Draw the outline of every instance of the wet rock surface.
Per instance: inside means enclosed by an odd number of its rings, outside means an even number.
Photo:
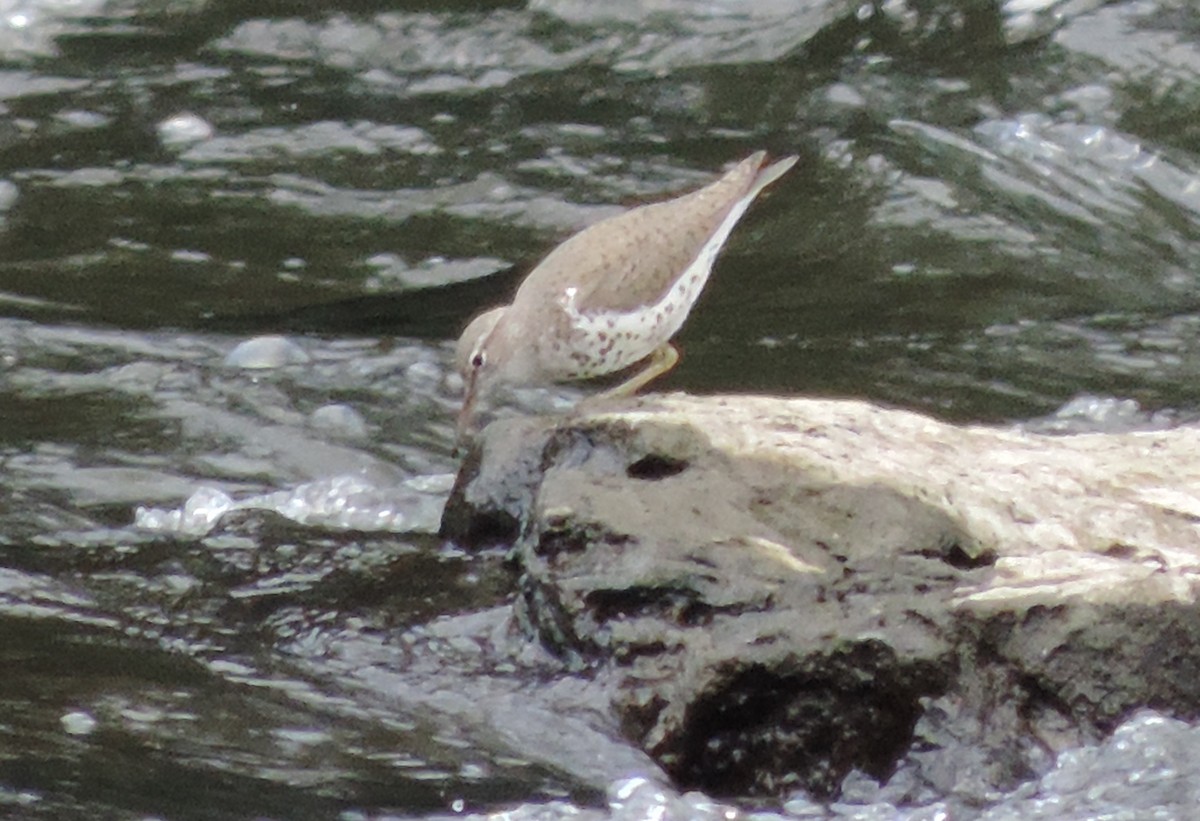
[[[677,784],[717,795],[785,794],[800,787],[816,796],[837,797],[848,774],[904,784],[912,800],[950,796],[981,803],[1049,770],[1057,753],[1102,738],[1138,707],[1151,706],[1190,719],[1200,706],[1200,612],[1194,602],[1200,575],[1196,451],[1200,432],[1188,426],[1149,432],[1056,436],[940,423],[924,416],[855,402],[672,396],[641,398],[626,406],[592,404],[551,428],[541,419],[504,419],[488,427],[464,468],[443,520],[444,533],[464,543],[516,533],[513,557],[521,573],[517,613],[538,641],[579,669],[601,670],[614,681],[611,704],[625,735],[656,758]]]

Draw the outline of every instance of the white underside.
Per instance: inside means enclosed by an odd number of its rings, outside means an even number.
[[[599,311],[581,312],[576,307],[577,288],[567,288],[561,301],[572,323],[582,330],[584,339],[595,339],[602,333],[620,338],[622,342],[614,346],[605,359],[603,373],[612,372],[623,369],[644,358],[670,339],[682,326],[690,310],[710,276],[716,257],[738,221],[761,190],[761,185],[757,185],[742,198],[736,202],[717,229],[706,242],[695,259],[675,281],[672,287],[651,309],[644,312]],[[575,376],[588,376],[580,370]],[[657,316],[663,317],[656,325],[655,320]]]

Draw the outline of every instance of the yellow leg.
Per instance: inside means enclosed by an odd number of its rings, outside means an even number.
[[[669,343],[664,343],[651,354],[645,368],[622,383],[597,395],[595,399],[607,399],[631,396],[651,381],[671,370],[679,360],[679,354],[675,347]]]

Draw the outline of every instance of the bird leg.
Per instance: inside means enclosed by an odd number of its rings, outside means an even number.
[[[664,343],[651,353],[645,368],[622,383],[599,394],[593,398],[600,400],[631,396],[651,381],[671,370],[679,360],[678,350],[671,343]]]

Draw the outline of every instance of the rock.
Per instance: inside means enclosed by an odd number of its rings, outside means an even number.
[[[444,510],[439,535],[469,547],[476,548],[515,542],[519,534],[520,523],[527,515],[542,478],[541,466],[542,452],[551,430],[550,422],[537,418],[510,418],[488,428],[489,435],[475,444],[466,454]]]
[[[230,367],[249,369],[271,369],[297,364],[307,364],[310,360],[309,355],[297,344],[286,337],[275,335],[269,335],[252,338],[241,342],[227,354],[224,364]]]
[[[1200,565],[1200,431],[1189,428],[1115,435],[1044,436],[1007,430],[948,425],[920,415],[847,401],[672,396],[591,405],[560,421],[509,419],[489,425],[465,464],[443,519],[443,533],[465,545],[511,539],[521,575],[518,615],[537,638],[579,668],[598,667],[617,679],[612,705],[626,735],[650,753],[682,785],[717,795],[784,794],[797,788],[832,797],[851,771],[912,784],[912,791],[986,797],[1048,770],[1054,752],[1100,736],[1131,711],[1146,704],[1188,718],[1200,708],[1200,620],[1195,602]]]

